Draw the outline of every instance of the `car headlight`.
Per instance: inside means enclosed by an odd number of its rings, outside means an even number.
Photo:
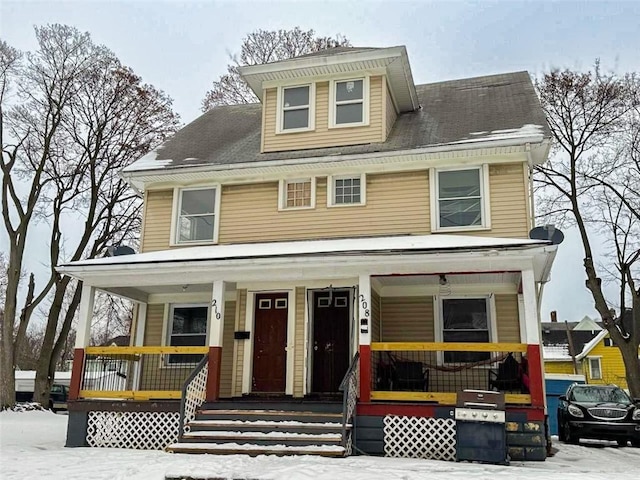
[[[632,417],[633,420],[640,420],[640,408],[635,408],[637,409],[634,409]]]
[[[581,409],[574,405],[570,404],[569,403],[568,410],[568,411],[572,416],[581,418],[585,417]]]

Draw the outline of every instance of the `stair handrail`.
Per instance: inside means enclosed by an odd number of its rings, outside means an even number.
[[[359,352],[356,352],[346,373],[338,389],[343,393],[343,400],[342,437],[342,445],[345,449],[345,454],[349,456],[351,449],[351,436],[347,437],[347,424],[351,422],[353,418],[357,402],[358,390],[358,382]]]
[[[179,436],[181,440],[185,432],[188,432],[188,424],[195,418],[196,410],[206,401],[206,389],[208,374],[208,355],[204,355],[201,360],[183,383],[180,408],[179,431]]]

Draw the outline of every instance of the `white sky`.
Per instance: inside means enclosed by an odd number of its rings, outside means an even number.
[[[39,479],[52,476],[69,480],[161,480],[167,475],[178,477],[274,480],[335,480],[339,479],[362,480],[446,480],[466,478],[477,480],[538,480],[542,478],[553,480],[601,480],[607,478],[622,480],[638,479],[637,470],[640,463],[640,449],[631,447],[618,448],[613,442],[585,441],[578,445],[554,444],[560,452],[543,462],[511,462],[510,466],[490,465],[465,462],[461,463],[432,460],[357,456],[336,459],[307,456],[292,457],[232,455],[223,456],[170,454],[159,451],[129,450],[110,448],[64,448],[68,416],[39,411],[18,413],[5,411],[0,413],[0,458],[3,480]]]
[[[355,46],[385,47],[406,44],[416,84],[503,72],[523,70],[538,74],[554,66],[587,69],[600,57],[605,68],[620,71],[640,71],[640,1],[605,2],[531,1],[434,2],[422,1],[300,2],[264,1],[253,2],[175,1],[51,1],[45,2],[2,0],[0,4],[0,37],[22,51],[34,49],[36,44],[32,27],[49,23],[65,23],[90,32],[95,42],[104,44],[146,81],[167,92],[174,100],[174,106],[185,124],[199,116],[201,102],[212,81],[224,73],[230,54],[237,53],[243,37],[256,29],[313,28],[320,35],[345,34]],[[560,320],[579,320],[584,314],[595,315],[590,297],[584,286],[580,251],[572,233],[566,231],[568,239],[560,250],[553,273],[553,280],[545,289],[542,317],[547,320],[550,310],[557,310]],[[27,269],[44,270],[37,256],[31,256]],[[0,234],[0,249],[6,251],[6,238]]]

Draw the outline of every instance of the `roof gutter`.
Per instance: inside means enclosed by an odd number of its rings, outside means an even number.
[[[529,134],[525,136],[516,136],[508,138],[484,140],[468,140],[443,144],[438,144],[420,148],[356,154],[349,154],[343,155],[339,154],[314,157],[305,157],[296,159],[270,160],[219,165],[212,164],[189,167],[185,166],[166,167],[158,169],[130,170],[126,168],[122,171],[122,176],[130,182],[138,177],[151,174],[155,175],[172,174],[177,170],[184,172],[195,173],[203,171],[211,172],[215,171],[246,170],[268,167],[304,165],[314,165],[352,160],[375,160],[395,156],[413,156],[451,152],[459,152],[467,150],[475,150],[485,148],[503,148],[517,146],[524,144],[538,144],[543,145],[544,139],[543,134]]]

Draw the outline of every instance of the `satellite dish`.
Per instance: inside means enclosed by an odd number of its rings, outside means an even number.
[[[561,230],[552,225],[547,225],[543,226],[539,226],[532,229],[529,233],[529,238],[539,240],[550,241],[553,245],[557,245],[563,242],[564,238],[564,235]]]
[[[128,246],[118,246],[114,248],[113,256],[129,255],[134,254],[136,254],[135,253],[134,249]]]

